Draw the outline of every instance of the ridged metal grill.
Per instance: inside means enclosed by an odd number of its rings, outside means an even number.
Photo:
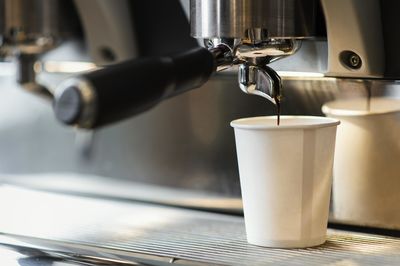
[[[215,219],[209,217],[205,219],[188,219],[181,223],[177,222],[176,226],[170,226],[159,229],[148,230],[141,228],[129,232],[140,234],[143,236],[133,239],[128,236],[108,237],[93,237],[93,243],[100,243],[111,248],[129,250],[142,253],[153,254],[175,258],[227,265],[351,265],[400,265],[400,239],[351,233],[329,229],[329,236],[327,242],[322,246],[304,249],[275,249],[259,247],[247,244],[245,237],[243,220],[234,218],[230,221],[220,221],[216,215]]]
[[[189,264],[252,265],[328,265],[332,266],[379,265],[400,265],[400,239],[396,238],[334,230],[329,230],[327,243],[319,247],[303,249],[277,249],[258,247],[246,243],[243,218],[226,215],[151,205],[132,203],[126,203],[58,195],[40,192],[34,192],[11,188],[0,189],[0,202],[13,202],[12,208],[5,204],[0,204],[1,213],[7,213],[0,221],[0,231],[6,235],[16,235],[53,241],[57,243],[72,243],[79,244],[80,250],[92,250],[99,247],[108,254],[140,255],[152,255],[174,263]]]

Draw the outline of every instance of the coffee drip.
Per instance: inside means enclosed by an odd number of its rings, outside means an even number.
[[[274,97],[276,107],[277,119],[277,126],[281,125],[280,124],[281,107],[280,97]]]

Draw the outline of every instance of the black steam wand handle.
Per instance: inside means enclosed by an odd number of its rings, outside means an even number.
[[[53,104],[56,117],[63,123],[84,128],[97,128],[136,115],[149,109],[165,99],[198,87],[206,82],[217,67],[217,60],[212,52],[204,48],[199,47],[173,56],[132,60],[110,66],[84,74],[72,79],[66,80],[56,90]]]

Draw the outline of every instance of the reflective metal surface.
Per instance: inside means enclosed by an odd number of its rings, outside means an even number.
[[[3,53],[11,54],[16,50],[23,53],[37,54],[50,49],[55,46],[60,33],[59,14],[59,1],[45,0],[2,0],[0,3],[2,13],[1,20],[0,34],[3,38],[3,41],[1,49]]]
[[[282,90],[282,86],[281,79],[277,73],[271,68],[267,66],[256,66],[245,64],[239,65],[239,83],[240,89],[244,92],[249,94],[258,95],[267,99],[275,104],[279,104],[279,100],[282,96],[281,92]]]
[[[270,63],[275,60],[287,56],[292,55],[299,50],[301,45],[301,41],[292,39],[280,39],[276,40],[271,40],[263,42],[256,44],[250,44],[244,43],[236,47],[235,51],[235,55],[241,60],[247,60],[259,58],[266,58],[266,62]]]
[[[79,262],[76,260],[71,259],[71,260],[62,258],[48,254],[39,249],[35,248],[28,248],[22,245],[18,246],[0,243],[0,264],[6,266],[80,266],[87,265],[85,266],[103,265],[107,264],[91,264],[84,262]],[[5,240],[0,238],[0,242],[3,242]]]
[[[38,57],[36,54],[31,54],[19,53],[16,58],[17,70],[17,80],[20,85],[26,90],[44,98],[48,100],[52,100],[53,96],[52,92],[48,90],[45,86],[41,85],[36,82],[36,65]]]
[[[184,189],[156,185],[99,176],[68,173],[50,173],[48,174],[14,175],[0,175],[0,183],[8,184],[21,187],[64,194],[86,196],[97,198],[144,202],[166,206],[173,206],[215,212],[236,214],[243,215],[241,198],[236,196],[230,197],[206,191],[195,191],[192,189]]]
[[[121,258],[116,258],[116,256],[103,254],[87,254],[91,252],[86,252],[86,254],[80,254],[81,251],[76,248],[65,248],[61,251],[57,244],[47,243],[46,248],[36,245],[31,245],[21,240],[17,237],[0,236],[0,264],[8,266],[16,265],[23,266],[96,266],[129,266],[133,265],[146,266],[166,266],[170,265],[169,263],[147,258],[139,257],[130,256],[129,259]],[[41,240],[32,241],[35,242],[39,241]]]
[[[260,247],[248,244],[246,240],[243,217],[234,216],[131,202],[124,202],[59,195],[2,186],[0,190],[0,212],[6,214],[0,221],[0,242],[9,246],[25,246],[29,255],[33,248],[43,253],[58,257],[63,254],[65,259],[75,258],[77,262],[89,262],[99,265],[116,265],[109,262],[131,265],[135,263],[142,265],[164,265],[168,264],[189,265],[327,265],[400,265],[400,238],[348,232],[339,230],[328,230],[327,243],[317,247],[304,249],[276,249]],[[13,202],[12,207],[5,202]],[[29,216],[29,224],[25,223]]]
[[[37,82],[36,77],[37,68],[36,63],[42,54],[53,49],[58,45],[63,37],[67,36],[70,38],[76,33],[74,28],[77,23],[76,18],[71,11],[71,1],[33,0],[0,0],[0,34],[1,38],[0,49],[0,59],[5,60],[14,59],[17,63],[17,79],[23,88],[29,91],[51,100],[53,96],[49,89]]]
[[[269,38],[306,38],[315,35],[315,16],[317,1],[313,0],[243,0],[191,0],[191,35],[197,38],[235,38],[244,39],[248,38],[252,29],[262,29],[266,31]]]
[[[1,90],[0,105],[0,174],[26,174],[59,172],[70,172],[106,176],[112,180],[120,179],[172,187],[220,193],[220,195],[239,196],[240,192],[233,131],[229,124],[234,119],[245,117],[265,115],[275,115],[275,107],[265,99],[244,94],[239,90],[235,74],[226,73],[217,75],[203,87],[188,93],[166,101],[150,111],[119,124],[95,131],[88,139],[85,133],[59,125],[53,116],[51,108],[48,104],[18,89],[13,76],[1,76],[0,81]],[[400,84],[392,81],[365,81],[353,79],[346,80],[327,78],[283,78],[282,114],[303,115],[322,115],[321,106],[327,101],[342,97],[367,97],[366,86],[371,86],[373,96],[385,95],[399,98],[400,92]],[[46,78],[48,84],[57,84],[61,78],[54,75]]]

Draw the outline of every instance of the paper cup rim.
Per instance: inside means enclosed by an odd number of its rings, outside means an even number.
[[[234,120],[230,123],[231,127],[240,129],[263,130],[267,129],[270,130],[277,130],[300,129],[309,129],[327,127],[336,126],[340,124],[340,121],[337,119],[328,117],[320,116],[292,116],[284,115],[280,117],[281,119],[281,125],[276,125],[277,116],[263,116],[243,118],[238,119]],[[299,119],[308,120],[308,124],[285,124],[284,120],[301,120]],[[254,123],[257,119],[262,123]],[[268,120],[268,124],[264,123]]]
[[[372,97],[370,101],[385,101],[388,103],[399,103],[391,107],[387,106],[386,108],[379,110],[367,110],[347,109],[343,107],[338,107],[342,104],[363,101],[367,102],[367,98],[363,98],[341,99],[332,101],[325,103],[322,107],[322,112],[326,115],[330,116],[345,117],[369,116],[388,114],[393,113],[400,112],[400,98],[382,97]]]

